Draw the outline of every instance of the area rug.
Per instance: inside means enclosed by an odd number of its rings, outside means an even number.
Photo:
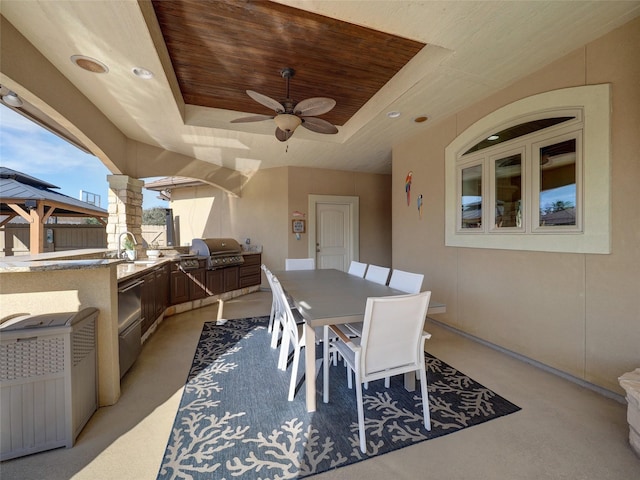
[[[330,403],[322,403],[322,374],[317,376],[317,412],[307,413],[305,406],[305,389],[302,383],[293,402],[286,401],[291,370],[284,372],[276,369],[278,352],[269,346],[270,336],[267,332],[268,316],[229,320],[222,326],[210,321],[204,325],[157,479],[279,479],[302,478],[355,463],[411,445],[455,432],[518,411],[518,407],[430,354],[426,356],[432,430],[424,429],[419,385],[415,393],[404,390],[401,375],[392,379],[390,388],[384,388],[384,380],[369,383],[364,395],[367,447],[367,455],[360,452],[355,390],[347,388],[345,365],[332,366],[330,374]],[[301,361],[301,376],[305,368]]]

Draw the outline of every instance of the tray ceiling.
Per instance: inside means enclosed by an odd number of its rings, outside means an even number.
[[[290,84],[291,97],[297,101],[312,97],[330,97],[337,101],[336,108],[321,117],[336,125],[343,125],[408,62],[423,48],[426,44],[272,2],[257,1],[218,0],[205,2],[200,0],[154,0],[153,5],[185,103],[200,106],[260,114],[274,113],[246,95],[246,90],[253,90],[280,101],[286,97],[286,83],[280,73],[283,68],[294,68],[295,74]]]

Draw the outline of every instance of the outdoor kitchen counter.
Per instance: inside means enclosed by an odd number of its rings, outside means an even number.
[[[119,281],[143,274],[150,269],[175,260],[168,257],[166,258],[161,258],[156,261],[126,262],[124,260],[112,259],[83,259],[61,260],[31,261],[0,261],[0,273],[11,272],[38,272],[68,270],[83,270],[110,267],[117,264],[116,277],[118,282]]]
[[[97,321],[98,389],[98,397],[99,407],[115,404],[120,396],[120,384],[118,347],[117,296],[117,269],[123,260],[111,259],[56,259],[52,258],[27,260],[14,258],[8,261],[0,261],[0,295],[2,299],[0,314],[2,318],[17,314],[29,314],[33,315],[68,312],[74,312],[89,307],[97,308],[99,312]]]
[[[54,258],[51,254],[28,256],[0,261],[0,295],[2,299],[0,318],[25,313],[33,315],[75,311],[89,306],[99,309],[97,334],[98,350],[98,396],[99,406],[113,405],[118,401],[120,394],[120,380],[118,346],[118,283],[132,277],[145,275],[149,271],[166,264],[180,261],[176,251],[161,257],[154,263],[136,264],[113,258],[81,258],[86,252],[66,252],[67,258]],[[192,302],[194,308],[215,301],[219,297],[214,296]],[[251,292],[257,286],[223,294],[230,297]],[[188,308],[181,306],[170,307],[178,313]],[[101,250],[90,253],[94,255],[103,255],[108,252]],[[260,253],[255,251],[242,254]]]

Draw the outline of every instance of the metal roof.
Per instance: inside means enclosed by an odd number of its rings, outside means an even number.
[[[25,201],[29,200],[42,201],[48,206],[55,206],[55,216],[94,216],[105,217],[109,215],[107,210],[52,190],[59,187],[22,173],[5,167],[0,167],[0,214],[7,215],[15,213],[7,204],[12,203],[24,206]]]

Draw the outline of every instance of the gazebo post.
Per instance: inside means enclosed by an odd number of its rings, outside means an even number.
[[[43,252],[44,250],[43,244],[44,238],[44,227],[43,223],[44,219],[44,203],[41,201],[37,201],[36,207],[30,210],[30,254],[35,255]]]

